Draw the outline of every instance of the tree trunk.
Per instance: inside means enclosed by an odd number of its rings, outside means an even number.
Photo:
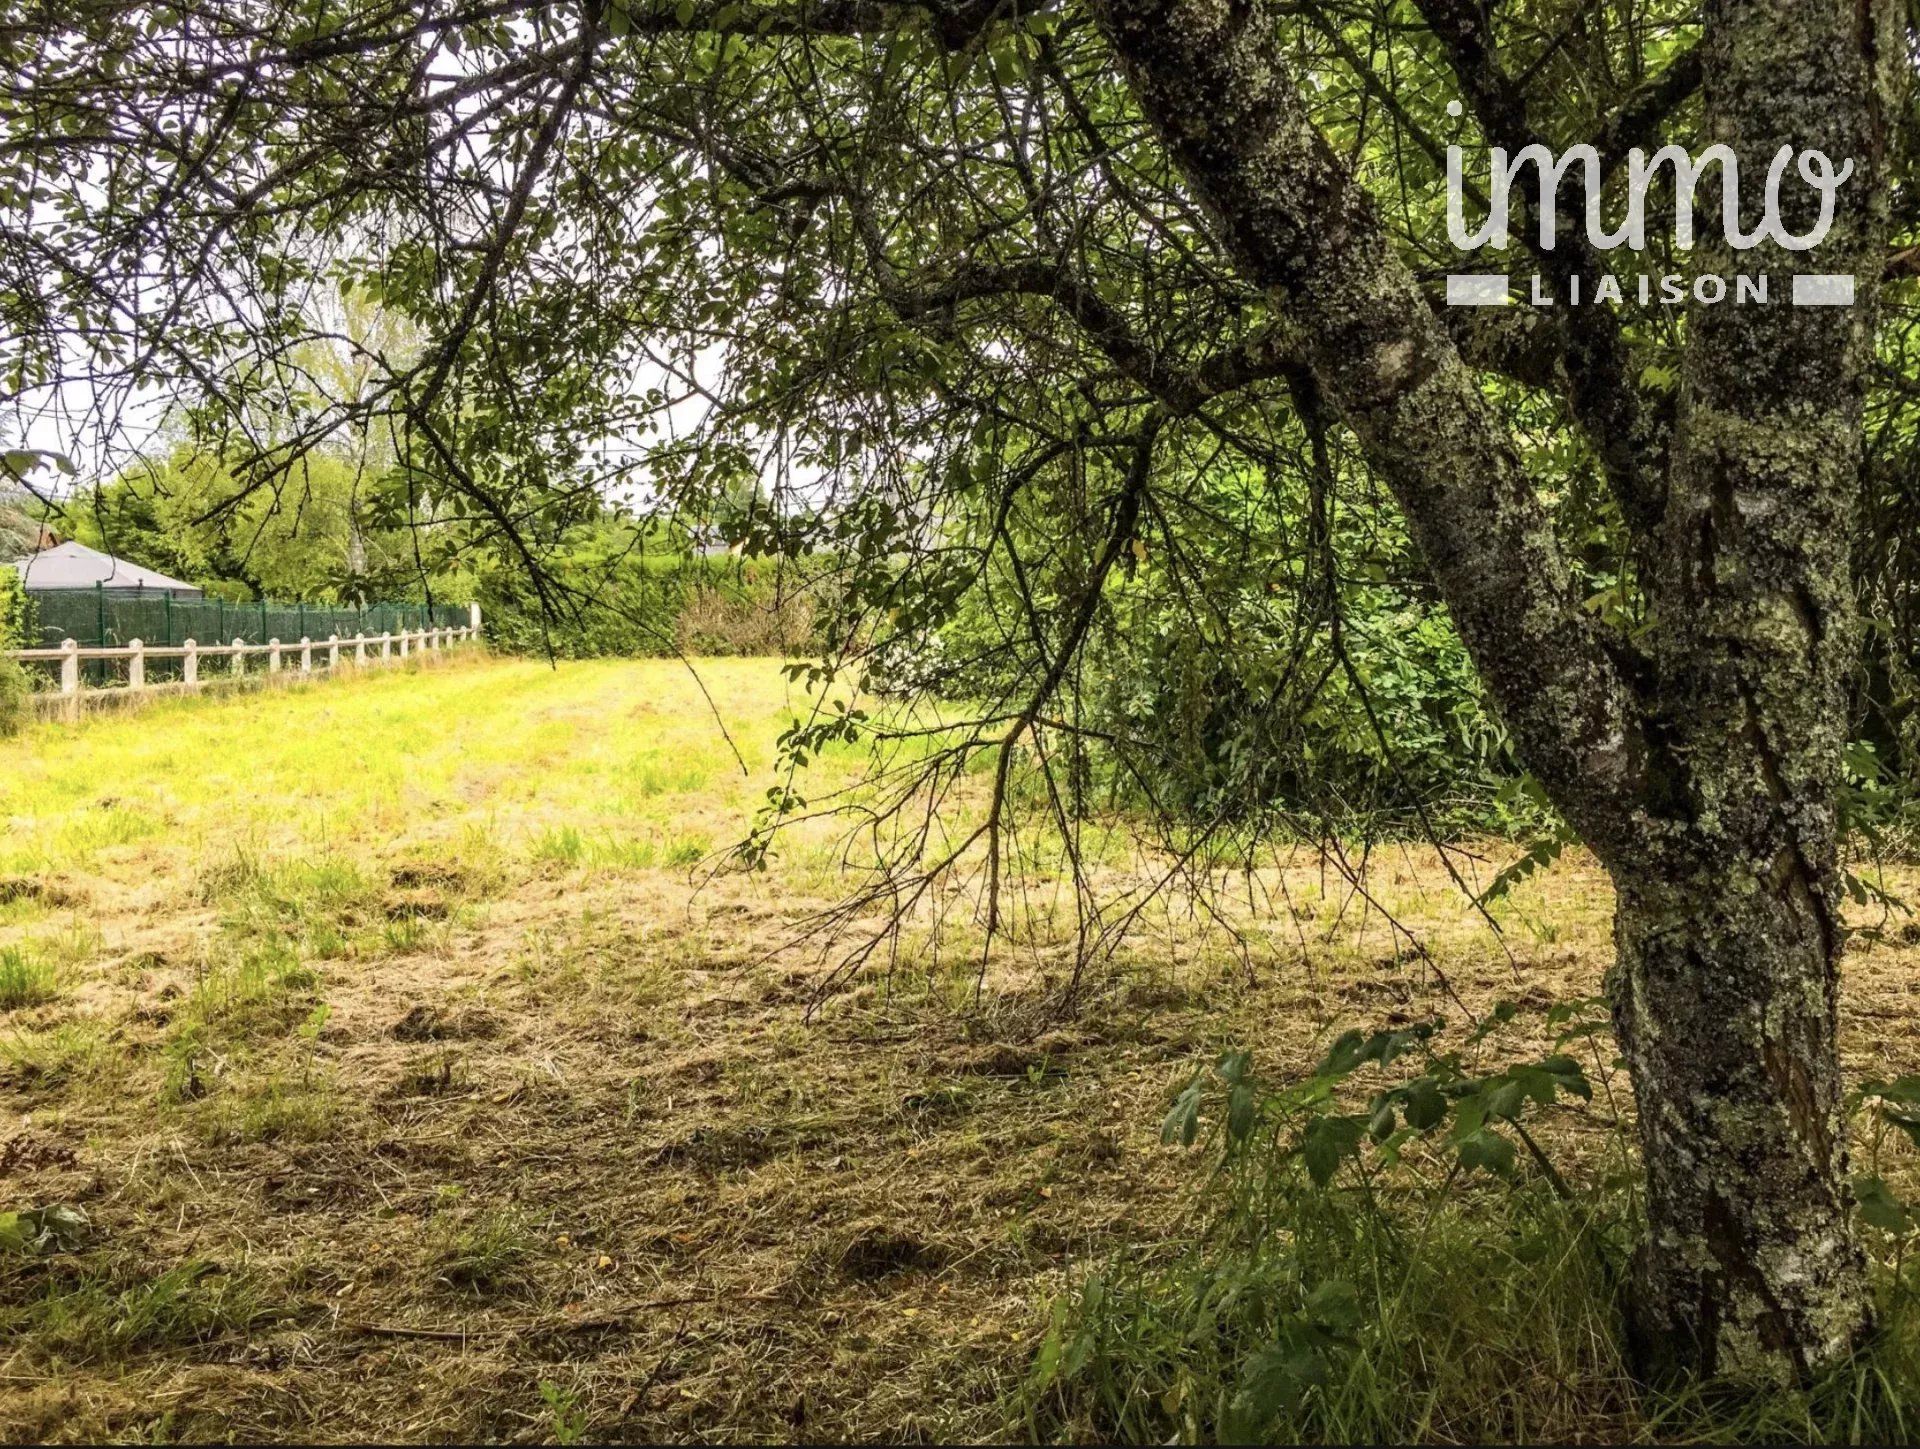
[[[1696,273],[1767,272],[1783,290],[1798,271],[1852,276],[1856,306],[1697,306],[1687,314],[1684,382],[1664,477],[1617,437],[1592,439],[1634,535],[1650,610],[1645,640],[1604,639],[1578,604],[1551,523],[1507,433],[1384,235],[1361,188],[1315,126],[1273,16],[1256,0],[1094,0],[1135,92],[1246,275],[1268,290],[1298,331],[1315,384],[1393,491],[1520,755],[1613,875],[1618,893],[1615,1013],[1639,1102],[1650,1219],[1633,1302],[1644,1361],[1762,1383],[1801,1380],[1846,1356],[1871,1325],[1863,1261],[1850,1236],[1842,1094],[1834,1036],[1839,883],[1835,794],[1856,636],[1846,555],[1857,485],[1865,370],[1885,231],[1885,147],[1904,54],[1895,0],[1709,0],[1703,22],[1704,141],[1732,146],[1745,173],[1743,230],[1753,230],[1766,168],[1783,144],[1855,163],[1826,242],[1808,254],[1771,244],[1736,254],[1724,236],[1707,234],[1692,257]],[[1639,384],[1600,347],[1568,359],[1598,369],[1571,401],[1589,430],[1648,413],[1648,398],[1608,399]],[[1469,77],[1489,64],[1483,10],[1434,5]],[[1813,191],[1803,186],[1781,198],[1794,236],[1810,233]]]
[[[1835,941],[1828,904],[1809,893],[1797,871],[1729,845],[1695,860],[1656,860],[1614,875],[1617,883],[1615,1013],[1635,1088],[1646,1175],[1648,1234],[1638,1259],[1632,1298],[1635,1351],[1649,1371],[1689,1369],[1757,1382],[1796,1380],[1852,1351],[1870,1320],[1863,1263],[1849,1233],[1843,1092],[1835,1052]]]
[[[1836,968],[1842,941],[1836,790],[1847,727],[1846,684],[1858,654],[1848,554],[1857,489],[1865,370],[1884,231],[1885,63],[1899,33],[1887,9],[1828,0],[1710,0],[1704,21],[1706,131],[1753,169],[1784,146],[1813,147],[1856,169],[1823,245],[1797,255],[1771,243],[1739,252],[1716,230],[1696,251],[1698,272],[1764,271],[1783,282],[1799,271],[1841,272],[1855,279],[1855,307],[1693,307],[1676,446],[1648,574],[1650,680],[1644,687],[1651,757],[1632,842],[1609,861],[1617,889],[1615,1012],[1639,1104],[1649,1220],[1633,1306],[1648,1366],[1681,1366],[1751,1382],[1802,1379],[1849,1353],[1870,1324],[1864,1264],[1850,1236],[1843,1097],[1836,1047]],[[1781,195],[1783,215],[1796,234],[1811,231],[1815,197],[1803,187]],[[1747,229],[1760,215],[1759,187],[1741,187]]]

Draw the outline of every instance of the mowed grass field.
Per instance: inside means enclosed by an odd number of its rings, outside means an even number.
[[[475,656],[225,700],[182,701],[30,731],[0,747],[0,1213],[72,1204],[86,1216],[63,1252],[0,1253],[0,1438],[169,1440],[976,1439],[1020,1436],[1006,1406],[1032,1365],[1054,1298],[1104,1262],[1149,1259],[1187,1229],[1205,1159],[1158,1142],[1170,1091],[1225,1047],[1246,1046],[1276,1072],[1303,1065],[1339,1029],[1459,1014],[1386,911],[1413,930],[1465,1002],[1519,1006],[1484,1052],[1539,1052],[1553,1002],[1595,991],[1608,956],[1609,898],[1599,871],[1578,855],[1514,892],[1496,938],[1428,852],[1375,850],[1364,896],[1305,848],[1221,893],[1244,938],[1229,944],[1182,904],[1144,915],[1127,946],[1065,1013],[1057,991],[1064,940],[1043,908],[979,980],[967,911],[877,957],[870,972],[822,995],[836,957],[804,939],[810,917],[848,890],[834,824],[806,826],[758,873],[722,867],[765,795],[776,736],[809,701],[768,660],[698,666],[732,746],[687,669],[672,662],[536,663]],[[1847,966],[1845,1042],[1850,1071],[1889,1076],[1920,1070],[1920,934],[1897,923]],[[1548,1135],[1573,1169],[1612,1139],[1605,1114],[1555,1110]],[[851,750],[825,758],[810,786],[847,781],[860,760]],[[1485,880],[1513,848],[1493,844],[1463,864]],[[1118,879],[1135,865],[1111,849],[1101,869]]]

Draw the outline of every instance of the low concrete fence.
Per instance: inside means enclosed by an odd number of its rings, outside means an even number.
[[[191,639],[174,646],[148,646],[137,638],[120,647],[83,647],[69,637],[59,647],[8,651],[8,656],[26,665],[58,665],[57,688],[35,695],[43,714],[77,716],[85,703],[130,704],[134,699],[163,693],[192,692],[208,685],[245,682],[252,675],[266,680],[297,677],[396,660],[433,657],[480,639],[477,625],[316,639],[304,638],[286,644],[276,638],[256,645],[237,638],[230,644],[201,644]],[[88,687],[83,679],[82,662],[115,661],[124,664],[124,680],[105,687]],[[156,685],[148,683],[148,664],[157,661],[179,661],[179,680]]]

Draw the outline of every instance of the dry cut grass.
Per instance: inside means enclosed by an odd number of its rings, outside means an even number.
[[[11,1439],[964,1439],[1018,1436],[1003,1407],[1046,1327],[1049,1300],[1087,1269],[1178,1232],[1197,1164],[1157,1142],[1168,1090],[1200,1059],[1240,1043],[1282,1069],[1340,1028],[1460,1013],[1381,913],[1304,851],[1268,867],[1240,950],[1228,950],[1180,910],[1153,915],[1070,1016],[1051,993],[1060,947],[1043,909],[978,994],[965,922],[909,940],[890,968],[821,1000],[822,958],[789,942],[846,884],[829,827],[803,832],[759,875],[710,871],[762,798],[775,735],[803,702],[766,660],[702,665],[746,772],[680,665],[652,662],[545,664],[478,660],[38,729],[0,748],[0,1211],[73,1203],[88,1219],[71,1251],[0,1257],[0,1433]],[[1486,1050],[1537,1050],[1547,1005],[1597,987],[1610,907],[1599,872],[1578,858],[1516,892],[1498,941],[1429,858],[1398,847],[1375,854],[1369,890],[1419,936],[1470,1007],[1510,998],[1522,1009]],[[1849,1067],[1881,1075],[1920,1070],[1918,932],[1853,957],[1846,994]],[[1552,1130],[1570,1162],[1602,1152],[1605,1126],[1569,1113]],[[844,779],[854,759],[830,754],[820,770]]]

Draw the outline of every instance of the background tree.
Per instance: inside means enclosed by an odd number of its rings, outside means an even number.
[[[1256,556],[1269,562],[1280,641],[1255,746],[1208,805],[1166,803],[1185,833],[1184,861],[1259,790],[1259,741],[1310,729],[1327,679],[1364,680],[1349,646],[1355,591],[1394,583],[1416,609],[1445,604],[1520,760],[1613,875],[1619,892],[1616,1017],[1634,1074],[1649,1180],[1639,1322],[1651,1357],[1760,1378],[1799,1376],[1845,1354],[1868,1324],[1860,1260],[1848,1229],[1834,968],[1842,941],[1837,802],[1859,635],[1848,543],[1862,535],[1867,592],[1888,622],[1908,618],[1907,546],[1889,521],[1912,491],[1908,308],[1875,311],[1882,279],[1913,272],[1914,202],[1894,149],[1911,124],[1907,20],[1887,1],[1501,6],[1454,1],[109,5],[0,32],[9,99],[0,182],[0,328],[10,394],[31,413],[53,389],[85,399],[96,446],[116,438],[136,390],[169,389],[217,436],[238,480],[236,498],[281,486],[302,459],[344,430],[391,440],[384,505],[514,558],[552,608],[567,588],[542,555],[607,494],[638,491],[711,513],[715,501],[757,476],[777,506],[747,513],[739,542],[773,556],[830,551],[842,564],[826,643],[831,664],[904,695],[964,695],[971,713],[875,806],[894,831],[882,891],[906,904],[960,870],[983,876],[991,926],[1023,808],[1071,842],[1094,751],[1153,788],[1165,740],[1090,720],[1083,706],[1109,640],[1140,589],[1180,598],[1196,636],[1228,652],[1247,624],[1235,606]],[[1855,160],[1829,240],[1810,258],[1748,253],[1741,265],[1858,278],[1855,308],[1587,309],[1444,317],[1429,288],[1459,261],[1441,240],[1440,148],[1592,140],[1616,177],[1628,146],[1670,140],[1769,157],[1780,143]],[[366,298],[401,320],[405,346],[363,340],[353,386],[326,383],[303,360],[328,332],[319,297]],[[937,811],[984,752],[991,797],[979,830],[945,839]],[[1725,238],[1677,258],[1668,241],[1607,261],[1626,272],[1726,268]],[[1908,642],[1890,633],[1864,686],[1890,718]],[[1507,260],[1559,280],[1600,269],[1582,245]],[[1099,940],[1131,918],[1080,892],[1083,928]],[[1352,513],[1390,519],[1357,570]],[[1263,505],[1236,512],[1222,478],[1260,479]],[[863,728],[823,717],[792,748]],[[1048,785],[1014,789],[1017,762],[1038,760]]]

